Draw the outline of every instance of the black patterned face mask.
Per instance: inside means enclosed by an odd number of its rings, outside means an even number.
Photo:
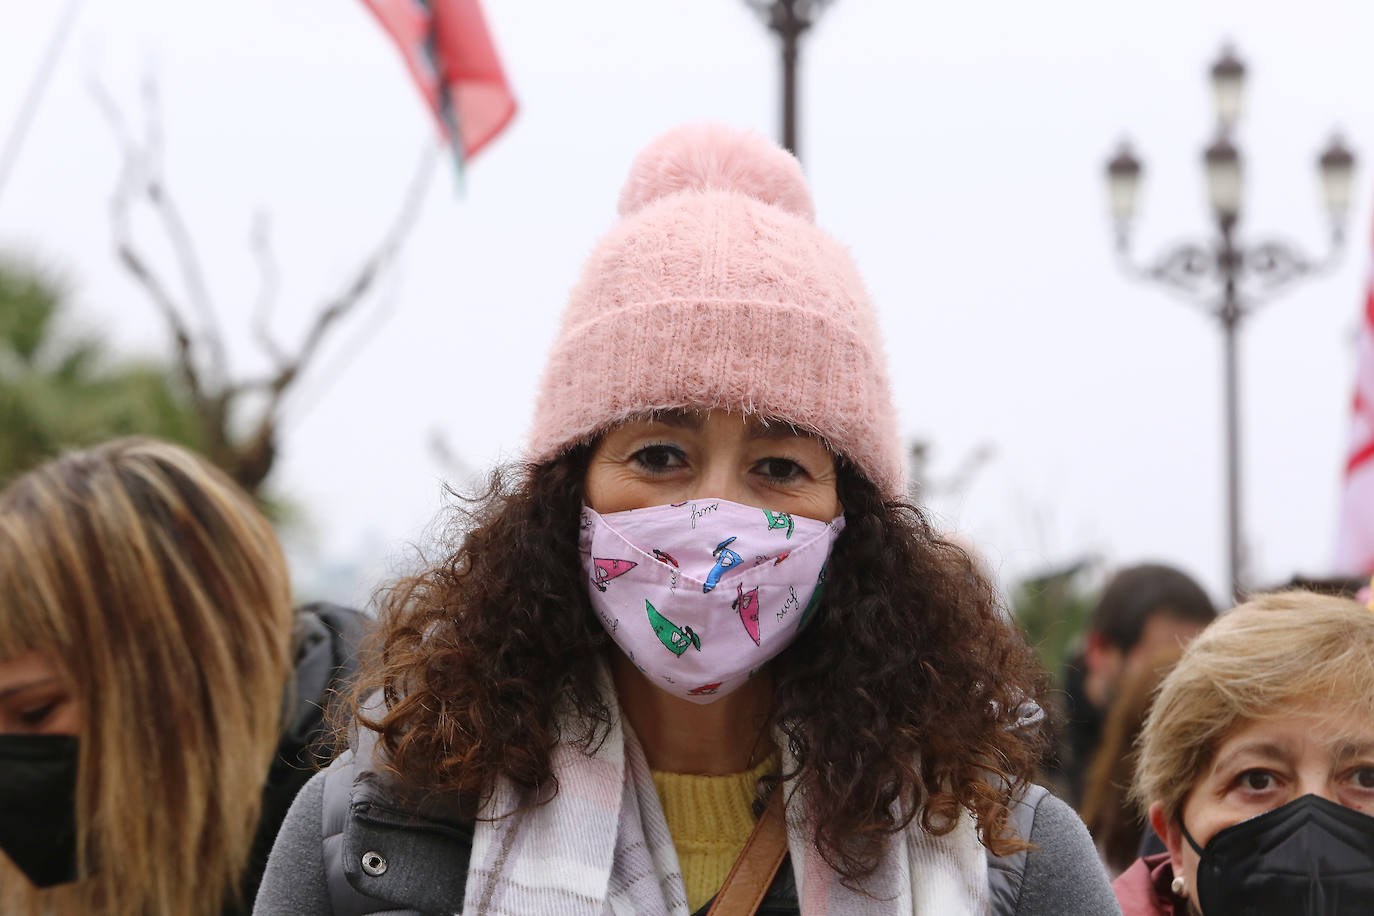
[[[1204,916],[1351,916],[1374,913],[1374,818],[1310,793],[1263,814],[1219,831],[1201,848],[1179,821],[1184,837],[1200,858],[1197,873],[1197,902]]]
[[[0,849],[28,878],[36,887],[47,887],[72,881],[76,876],[76,841],[75,800],[79,743],[76,737],[56,735],[0,735]]]

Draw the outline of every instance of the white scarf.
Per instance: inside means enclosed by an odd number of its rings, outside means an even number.
[[[603,694],[610,700],[612,725],[605,739],[590,755],[577,747],[558,745],[551,761],[560,786],[557,796],[542,806],[503,818],[521,805],[522,792],[504,779],[493,790],[477,820],[463,911],[466,916],[527,916],[544,913],[565,916],[690,916],[677,855],[640,742],[618,711],[609,676],[603,674]],[[803,915],[888,916],[892,914],[931,916],[983,915],[988,912],[989,898],[986,855],[968,813],[962,813],[954,830],[940,838],[926,833],[916,820],[890,840],[873,875],[862,884],[867,895],[847,889],[815,848],[799,792],[788,799],[787,820],[790,857]]]

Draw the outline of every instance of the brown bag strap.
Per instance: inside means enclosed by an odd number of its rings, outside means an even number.
[[[708,911],[708,916],[752,916],[756,913],[774,878],[788,848],[784,811],[784,789],[779,785],[773,791],[763,813]]]

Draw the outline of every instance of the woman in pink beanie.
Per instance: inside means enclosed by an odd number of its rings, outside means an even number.
[[[302,791],[275,846],[256,912],[270,914],[454,913],[477,914],[1104,914],[1117,908],[1086,831],[1067,807],[1029,782],[1041,749],[1038,666],[969,556],[934,533],[918,509],[905,504],[901,451],[876,316],[848,252],[815,226],[812,199],[797,161],[768,140],[707,124],[670,131],[638,155],[619,200],[620,223],[597,245],[572,293],[540,385],[526,459],[465,510],[446,561],[392,586],[385,599],[375,659],[361,681],[352,750]]]

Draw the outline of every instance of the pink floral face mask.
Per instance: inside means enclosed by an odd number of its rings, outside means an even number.
[[[716,499],[699,500],[601,515],[587,507],[582,511],[580,545],[592,605],[606,630],[639,669],[662,690],[703,705],[732,692],[788,646],[809,620],[821,595],[827,559],[844,522],[843,515],[827,523]]]

